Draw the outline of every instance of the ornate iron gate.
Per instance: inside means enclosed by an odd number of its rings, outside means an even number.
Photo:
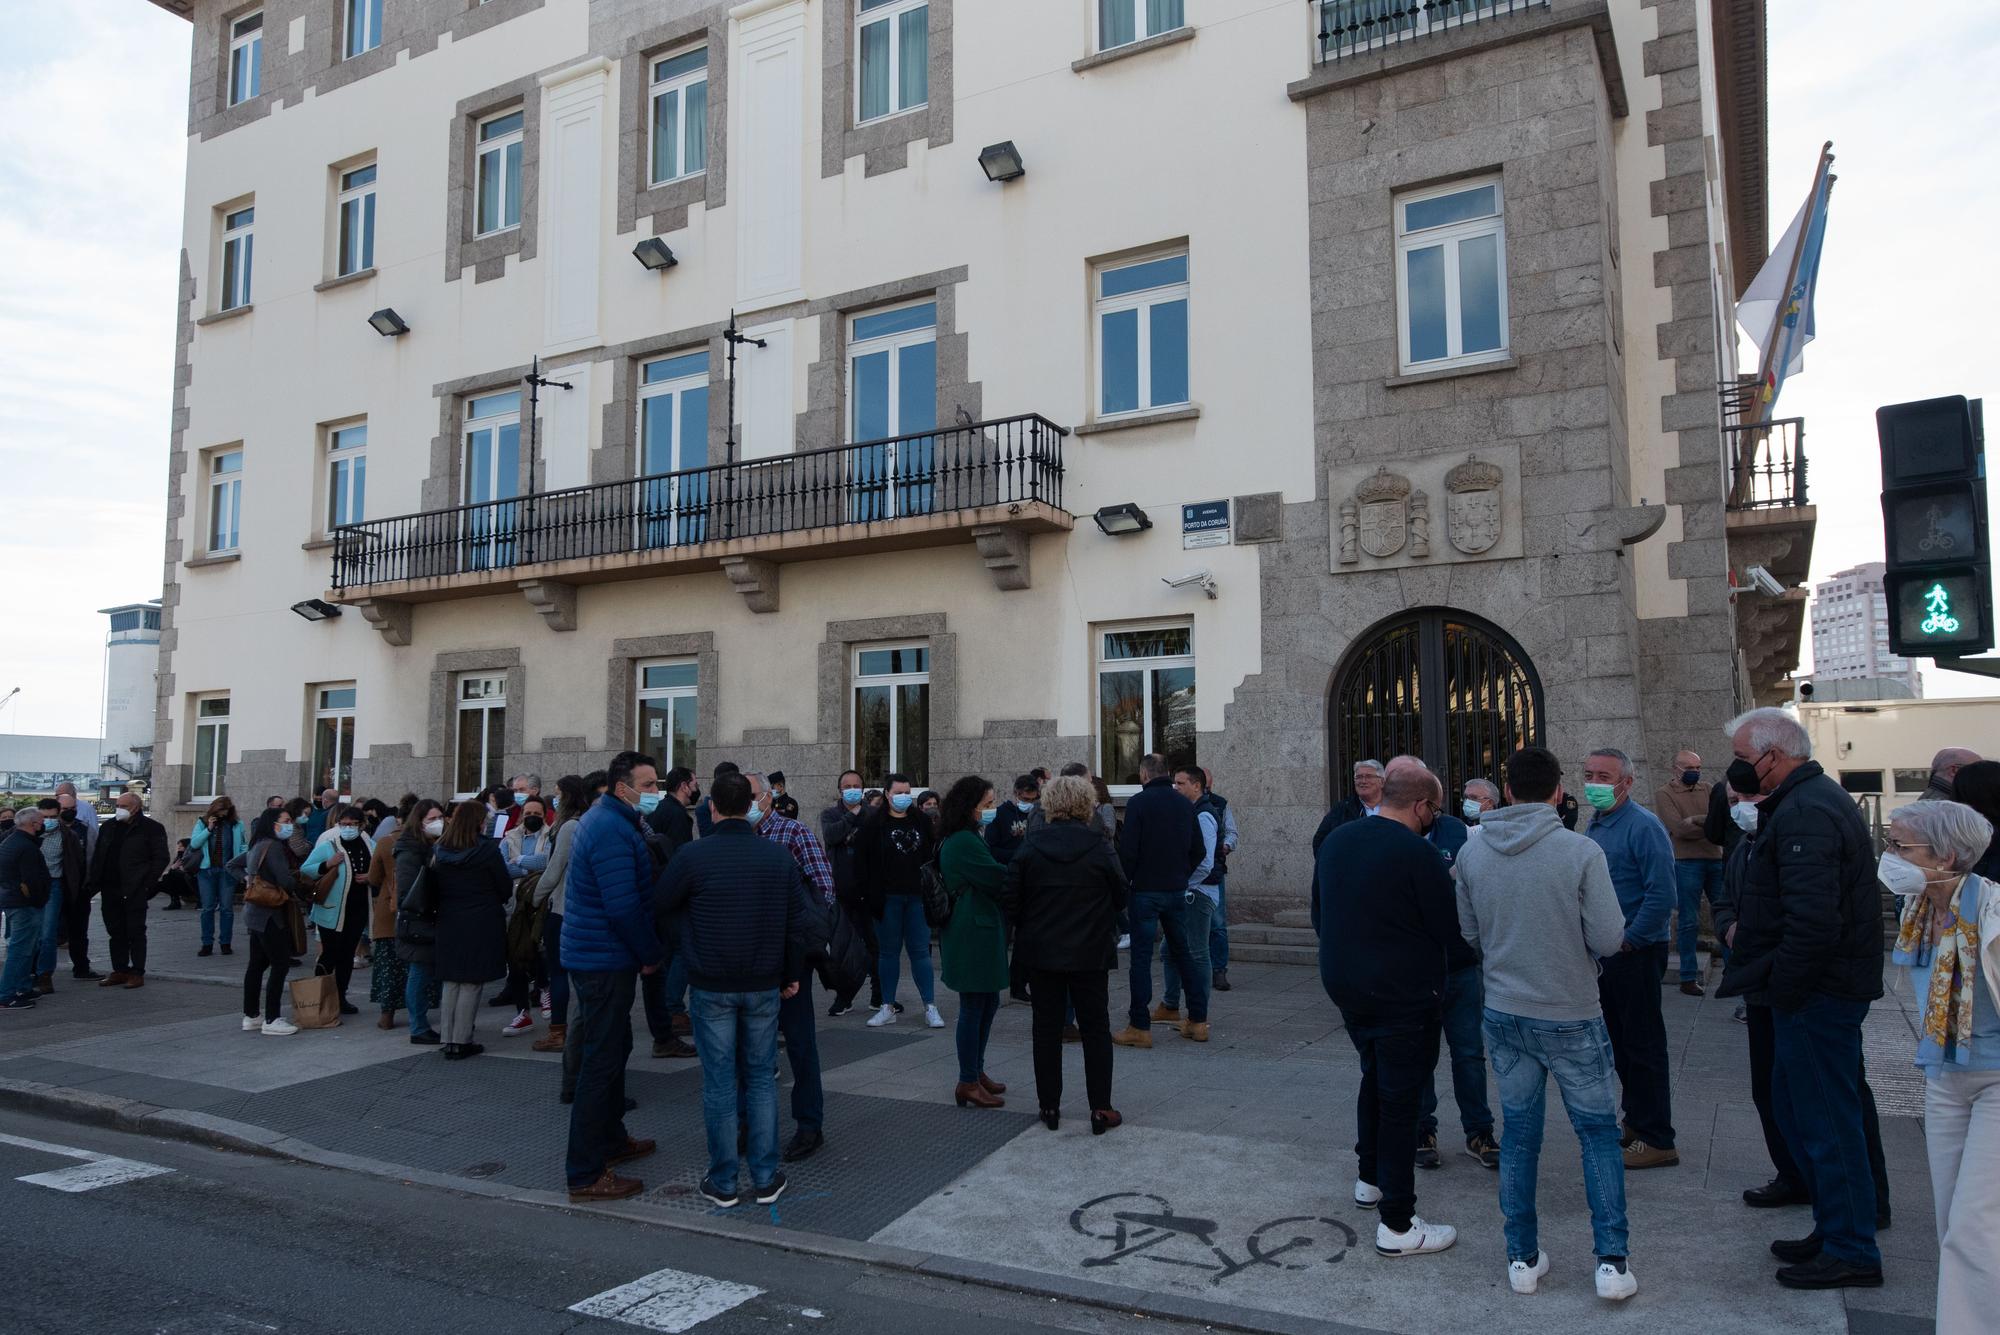
[[[1406,752],[1424,758],[1445,783],[1448,810],[1453,809],[1464,781],[1477,777],[1499,782],[1504,759],[1521,746],[1542,743],[1543,699],[1541,683],[1528,657],[1507,634],[1479,618],[1445,608],[1410,612],[1380,623],[1358,639],[1334,675],[1328,718],[1330,801],[1346,795],[1352,763]]]

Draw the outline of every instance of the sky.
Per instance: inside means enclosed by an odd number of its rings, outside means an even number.
[[[99,733],[105,620],[96,609],[159,595],[191,25],[141,0],[8,0],[9,41],[0,50],[0,284],[0,461],[6,480],[0,566],[17,578],[56,567],[57,579],[35,578],[17,592],[0,651],[0,696],[21,689],[0,711],[0,730],[78,736]],[[1983,74],[2000,67],[2000,6],[1954,4],[1950,23],[1881,23],[1877,0],[1782,0],[1769,6],[1770,221],[1775,240],[1806,196],[1821,143],[1834,141],[1837,176],[1817,301],[1817,337],[1777,406],[1780,416],[1804,416],[1811,496],[1819,512],[1813,579],[1882,553],[1873,411],[1880,404],[1992,389],[1987,313],[2000,307],[2000,267],[1986,241],[2000,215],[2000,177],[1989,169],[2000,134],[2000,83]],[[2000,682],[1926,669],[1927,694],[2000,694]],[[1910,89],[1938,94],[1919,109]]]

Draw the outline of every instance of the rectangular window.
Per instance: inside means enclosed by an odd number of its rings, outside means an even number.
[[[258,96],[261,90],[261,65],[263,13],[256,12],[234,20],[230,28],[228,80],[228,105],[233,106]]]
[[[352,792],[351,767],[353,758],[356,702],[356,688],[352,683],[316,688],[314,694],[314,779],[310,790],[318,792],[330,787],[336,790],[342,801],[350,801]]]
[[[642,662],[636,666],[637,729],[633,747],[658,759],[662,774],[676,766],[694,767],[698,739],[696,721],[698,677],[697,665],[691,659]]]
[[[208,554],[217,554],[238,551],[240,539],[243,453],[240,448],[213,453],[210,458]]]
[[[1403,313],[1399,334],[1402,369],[1411,371],[1505,359],[1508,345],[1503,210],[1500,179],[1466,185],[1462,183],[1399,197],[1395,202],[1398,301]]]
[[[466,676],[458,682],[454,781],[456,798],[467,798],[501,779],[507,709],[505,676]]]
[[[1930,777],[1929,768],[1898,768],[1893,771],[1896,794],[1920,794],[1928,788]]]
[[[697,174],[705,170],[707,118],[708,51],[705,47],[656,60],[653,64],[651,90],[651,183],[657,185]]]
[[[1149,752],[1165,756],[1174,766],[1196,764],[1196,677],[1191,625],[1183,624],[1108,630],[1100,633],[1098,669],[1100,773],[1114,789],[1130,793],[1139,787],[1139,760]]]
[[[345,276],[374,268],[373,249],[375,235],[377,167],[373,163],[341,173],[337,200],[338,222],[337,276]]]
[[[226,759],[229,737],[230,699],[226,694],[199,698],[195,702],[194,751],[192,769],[192,798],[197,801],[209,801],[226,791]]]
[[[932,300],[853,317],[848,336],[850,443],[885,442],[849,452],[850,522],[865,522],[930,512],[934,499],[935,438],[923,434],[937,426],[937,303]]]
[[[1184,0],[1098,0],[1099,50],[1110,50],[1144,38],[1155,36],[1184,26]]]
[[[513,564],[518,514],[514,499],[521,494],[521,393],[517,390],[471,398],[467,403],[463,466],[463,515],[466,569],[485,569]]]
[[[254,240],[254,207],[246,207],[226,214],[224,218],[222,261],[222,300],[219,309],[225,311],[249,305],[252,299],[253,248]]]
[[[1181,253],[1098,269],[1096,299],[1098,414],[1102,418],[1189,402],[1188,255]]]
[[[639,394],[639,475],[647,480],[641,487],[640,541],[647,548],[706,541],[711,477],[701,470],[708,467],[708,357],[706,351],[656,359],[642,364]]]
[[[852,733],[854,741],[854,767],[870,786],[880,786],[889,772],[908,774],[914,788],[928,785],[929,660],[927,646],[913,644],[859,648],[854,655]]]
[[[922,107],[928,100],[928,0],[860,0],[857,24],[857,124]]]
[[[351,58],[377,48],[382,39],[383,0],[345,0],[345,57]]]
[[[522,164],[525,112],[517,109],[482,121],[478,126],[475,236],[483,236],[520,226],[522,205]]]
[[[329,461],[327,527],[328,533],[341,526],[361,522],[365,515],[366,457],[368,426],[364,423],[330,429],[326,438]]]

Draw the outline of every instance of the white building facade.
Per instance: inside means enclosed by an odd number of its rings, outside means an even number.
[[[1900,682],[1918,699],[1923,695],[1919,663],[1892,653],[1889,643],[1890,626],[1884,582],[1885,564],[1875,561],[1837,572],[1832,578],[1814,585],[1811,618],[1814,680],[1846,681],[1876,679]]]
[[[527,769],[551,778],[637,744],[673,764],[782,768],[805,803],[827,802],[844,767],[931,783],[1082,759],[1121,789],[1149,749],[1209,766],[1244,824],[1231,899],[1282,905],[1306,884],[1305,838],[1355,758],[1414,748],[1457,783],[1537,740],[1573,760],[1607,743],[1661,767],[1796,661],[1798,609],[1733,599],[1730,574],[1753,562],[1803,579],[1811,509],[1742,505],[1739,461],[1770,434],[1733,425],[1717,387],[1735,383],[1732,299],[1764,256],[1763,25],[1705,0],[1485,2],[1465,26],[1360,28],[1367,5],[1218,0],[748,0],[269,0],[265,5],[191,2],[195,35],[156,774],[174,802],[296,791],[463,794]]]

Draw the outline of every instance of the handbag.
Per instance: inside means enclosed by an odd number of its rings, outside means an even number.
[[[926,922],[932,928],[942,930],[949,924],[955,904],[955,899],[946,886],[939,864],[934,859],[920,867],[919,880]]]
[[[316,974],[309,977],[292,981],[289,986],[293,1009],[293,1023],[302,1029],[337,1027],[341,1024],[338,989],[331,974]]]
[[[342,865],[345,859],[345,853],[339,853],[335,861],[330,862],[327,867],[313,884],[311,892],[312,900],[315,905],[323,905],[337,880]]]
[[[291,897],[283,890],[260,875],[252,875],[249,880],[244,895],[247,904],[273,909],[283,908],[291,903]]]

